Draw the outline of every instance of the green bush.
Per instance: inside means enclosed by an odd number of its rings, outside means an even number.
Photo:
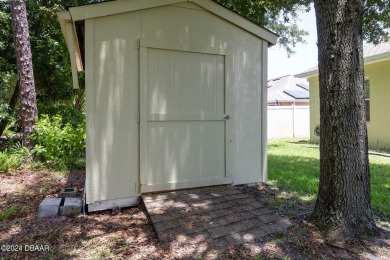
[[[34,128],[35,132],[32,137],[36,147],[31,152],[37,157],[35,158],[45,163],[49,167],[60,170],[82,168],[85,164],[85,151],[86,143],[85,120],[76,126],[74,126],[68,122],[64,124],[61,116],[56,115],[51,118],[47,115],[42,115],[40,119],[36,123]]]
[[[49,103],[38,103],[38,110],[40,115],[43,115],[39,117],[43,117],[45,115],[49,116],[51,118],[57,115],[61,115],[62,120],[61,120],[63,125],[67,124],[65,123],[70,123],[73,127],[77,127],[79,125],[83,123],[85,117],[83,113],[79,110],[75,109],[73,105],[70,101],[63,101],[61,102],[57,101],[59,102]]]
[[[20,168],[21,164],[22,166],[23,159],[29,151],[25,148],[21,148],[23,149],[19,151],[17,148],[14,148],[9,151],[7,150],[0,152],[0,173],[10,173],[10,170],[14,170]]]

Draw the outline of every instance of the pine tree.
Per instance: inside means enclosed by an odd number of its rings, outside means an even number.
[[[16,53],[16,60],[19,84],[21,104],[20,109],[21,118],[23,130],[23,145],[28,148],[31,149],[33,145],[30,136],[33,130],[33,126],[37,118],[37,110],[35,89],[31,50],[30,43],[29,30],[25,0],[11,0],[10,2],[12,17],[13,34]]]

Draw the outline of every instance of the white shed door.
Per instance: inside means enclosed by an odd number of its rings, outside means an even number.
[[[140,98],[141,104],[141,157],[141,192],[176,189],[220,184],[231,183],[230,179],[226,178],[225,161],[225,122],[226,118],[225,109],[225,56],[190,52],[148,48],[141,48],[141,94]]]

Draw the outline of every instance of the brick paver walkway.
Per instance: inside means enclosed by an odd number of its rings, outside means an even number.
[[[291,225],[290,221],[279,216],[248,195],[243,193],[238,189],[230,185],[228,186],[218,186],[192,189],[169,192],[150,194],[144,194],[142,197],[159,239],[163,242],[178,241],[192,241],[192,243],[207,241],[213,244],[217,247],[222,246],[241,244],[247,242],[251,243],[256,242],[256,240],[274,232],[285,229]]]

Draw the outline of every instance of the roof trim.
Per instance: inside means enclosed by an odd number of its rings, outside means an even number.
[[[390,52],[384,52],[386,53],[376,54],[378,55],[369,56],[364,58],[364,65],[366,65],[383,61],[390,60]],[[315,69],[307,71],[297,74],[293,75],[296,77],[306,78],[318,75],[319,74],[318,69],[318,67]]]
[[[145,1],[133,0],[115,0],[117,1],[112,1],[93,4],[74,7],[69,8],[73,21],[83,20],[88,19],[106,16],[123,13],[146,9],[151,8],[181,3],[189,1],[187,0],[149,0]]]
[[[313,76],[318,75],[318,69],[313,69],[315,70],[312,70],[304,72],[297,74],[293,75],[296,77],[303,78],[307,78]]]
[[[272,99],[267,101],[268,103],[273,102],[290,102],[301,103],[310,101],[310,99],[308,98],[306,99],[290,99],[286,100],[278,99]]]
[[[278,35],[267,29],[256,24],[223,6],[210,0],[149,0],[145,1],[135,0],[115,0],[117,1],[112,1],[74,7],[69,7],[69,15],[63,14],[64,12],[59,13],[58,17],[65,20],[70,18],[72,21],[77,21],[112,15],[163,6],[189,2],[194,4],[230,22],[264,40],[270,43],[269,46],[275,45],[277,41]]]
[[[220,5],[212,1],[196,0],[189,0],[193,3],[224,19],[261,38],[265,40],[270,43],[268,47],[276,44],[278,37],[278,35],[263,27],[258,25],[243,17],[235,13],[227,8]]]
[[[70,55],[71,66],[73,83],[73,88],[75,89],[79,89],[79,85],[77,69],[77,55],[78,57],[77,50],[78,49],[75,44],[75,40],[74,35],[75,35],[73,23],[69,22],[65,24],[66,33],[68,40],[68,47]]]
[[[269,43],[268,47],[276,44],[278,37],[278,35],[267,29],[254,23],[223,6],[216,3],[211,0],[147,0],[143,1],[137,0],[115,0],[117,1],[112,1],[86,5],[75,7],[71,7],[66,11],[57,12],[57,16],[70,54],[74,89],[79,87],[77,72],[83,70],[83,64],[81,58],[80,49],[78,45],[78,40],[75,26],[75,22],[95,18],[147,9],[152,8],[189,2],[194,4],[227,21],[260,38]]]

